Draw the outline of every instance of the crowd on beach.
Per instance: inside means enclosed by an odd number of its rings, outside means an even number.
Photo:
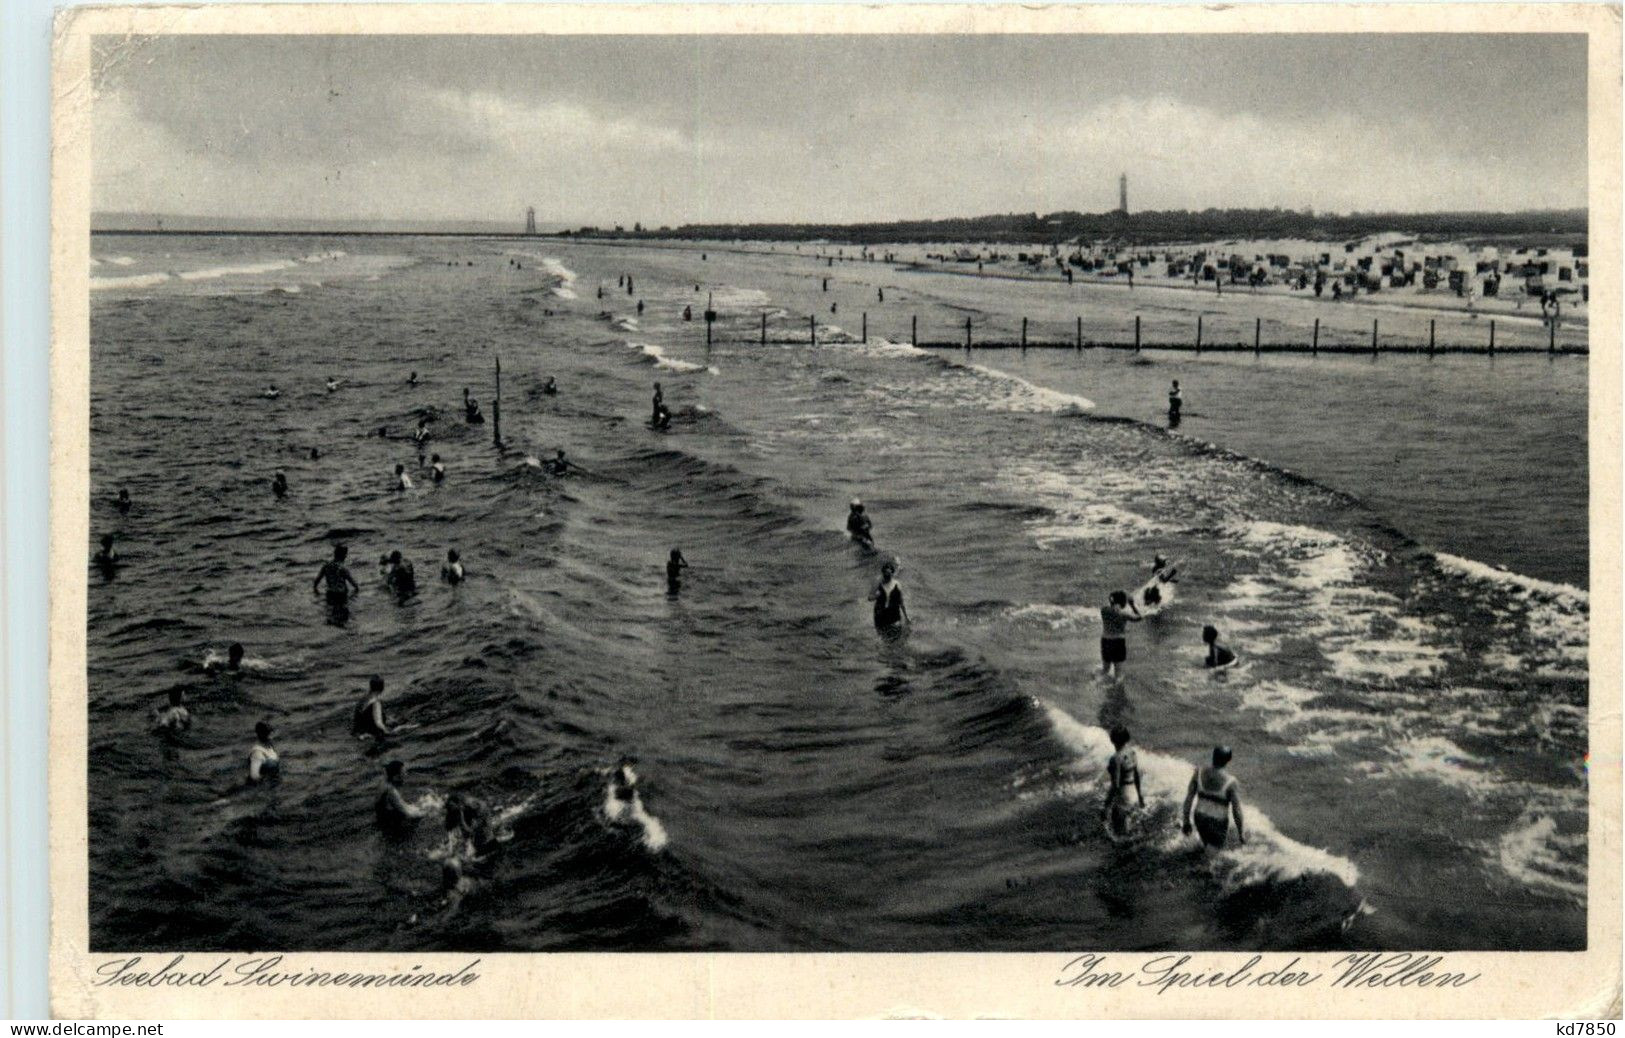
[[[380,789],[374,802],[377,825],[388,837],[405,838],[433,810],[444,813],[445,838],[435,855],[442,863],[443,904],[449,911],[473,885],[469,871],[487,863],[504,838],[499,813],[473,796],[425,794],[409,798],[406,762],[393,758],[383,765]],[[1194,769],[1179,816],[1185,834],[1197,833],[1204,848],[1224,848],[1232,817],[1239,842],[1247,842],[1238,782],[1227,770],[1233,751],[1217,745],[1208,764]],[[1127,626],[1158,614],[1170,601],[1178,570],[1158,555],[1148,582],[1135,593],[1114,590],[1100,609],[1102,679],[1119,683],[1128,657]],[[1114,750],[1107,764],[1102,817],[1113,839],[1130,836],[1142,823],[1145,803],[1138,760],[1130,731],[1117,725],[1108,732]],[[419,726],[391,720],[385,702],[385,679],[374,674],[350,715],[350,735],[378,750]],[[363,588],[349,568],[349,546],[334,542],[331,557],[321,565],[310,587],[325,600],[328,623],[343,627],[349,620],[351,603]],[[895,559],[887,559],[869,596],[875,629],[888,641],[902,638],[912,625]],[[609,770],[605,814],[610,821],[652,820],[642,808],[632,758],[623,758]],[[258,720],[247,756],[246,785],[252,788],[280,780],[282,767],[272,722]],[[449,479],[441,454],[428,452],[439,410],[423,408],[409,438],[418,451],[418,471],[435,486]],[[414,564],[397,549],[379,557],[379,579],[390,594],[403,604],[419,593]],[[181,689],[173,688],[152,715],[152,730],[173,739],[189,730],[193,721]],[[860,498],[850,502],[845,528],[850,540],[867,553],[876,552],[874,522]],[[1201,630],[1207,668],[1221,669],[1237,664],[1237,654],[1219,643],[1219,632],[1208,624]],[[211,672],[236,677],[247,669],[244,646],[232,643],[224,659],[212,658],[204,667]],[[666,562],[667,595],[679,595],[689,563],[679,548],[672,548]],[[103,534],[93,562],[109,580],[122,564],[111,534]],[[673,419],[660,382],[654,383],[648,427],[667,431]],[[458,548],[448,548],[439,576],[452,589],[468,577]],[[557,450],[554,457],[534,465],[551,478],[589,473]],[[462,400],[463,421],[470,426],[486,423],[479,403],[465,387]],[[414,482],[404,464],[396,464],[387,485],[394,494],[413,490]],[[1177,379],[1169,390],[1169,426],[1178,426],[1184,397]],[[269,481],[272,495],[281,500],[292,491],[285,473],[278,469]],[[128,489],[120,489],[112,505],[123,516],[134,506]],[[557,379],[548,376],[538,393],[558,395]],[[422,385],[414,370],[403,383],[409,391]],[[281,392],[271,384],[259,396],[275,401]],[[329,394],[343,389],[343,379],[326,380]],[[632,294],[632,276],[622,275],[621,285]],[[318,461],[322,453],[312,446],[308,457]],[[381,427],[376,435],[389,438],[389,428]]]

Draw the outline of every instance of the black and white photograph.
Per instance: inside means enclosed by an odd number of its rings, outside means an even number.
[[[88,285],[89,519],[83,547],[88,952],[391,952],[1576,952],[1588,949],[1593,707],[1618,715],[1618,688],[1592,702],[1592,291],[1591,206],[1586,32],[798,32],[101,34],[91,41]]]

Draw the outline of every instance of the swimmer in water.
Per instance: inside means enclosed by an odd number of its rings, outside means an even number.
[[[315,447],[311,447],[308,456],[310,460],[318,460],[320,457],[320,453],[319,449]]]
[[[388,571],[385,582],[398,598],[403,601],[416,594],[414,566],[408,561],[404,560],[401,551],[397,550],[390,553],[388,560]]]
[[[658,418],[659,411],[663,403],[663,392],[661,383],[655,382],[653,388],[654,390],[651,405],[651,420]]]
[[[431,477],[433,482],[437,484],[442,483],[445,477],[445,467],[437,453],[431,456]]]
[[[470,391],[466,386],[463,391],[463,402],[466,422],[470,424],[479,424],[484,422],[478,401],[470,395]]]
[[[119,563],[119,556],[115,548],[113,534],[104,534],[100,540],[100,549],[93,557],[93,561],[104,573],[109,575],[115,570]]]
[[[424,417],[419,419],[418,423],[414,431],[413,437],[414,442],[420,445],[426,442],[430,435],[428,425],[428,417]]]
[[[329,378],[325,383],[327,391],[330,393],[336,392],[343,384],[342,380],[335,378]]]
[[[1176,418],[1180,416],[1182,407],[1182,395],[1179,380],[1175,379],[1172,383],[1168,396],[1168,414],[1170,418]]]
[[[636,791],[638,778],[632,767],[636,760],[631,757],[622,757],[611,776],[611,785],[614,792],[615,799],[623,802],[631,800]]]
[[[1110,738],[1116,751],[1108,761],[1107,772],[1110,785],[1106,799],[1106,812],[1110,830],[1115,835],[1126,835],[1132,806],[1129,801],[1129,787],[1133,786],[1138,808],[1143,809],[1145,805],[1136,752],[1129,744],[1132,736],[1126,727],[1118,726],[1111,729]]]
[[[563,449],[557,449],[555,457],[544,464],[544,470],[551,475],[561,477],[567,475],[570,470],[575,467],[573,463],[567,460]]]
[[[466,796],[461,798],[459,816],[457,820],[457,830],[467,842],[467,846],[473,853],[472,861],[479,862],[497,848],[500,838],[496,829],[493,825],[489,809],[476,797]],[[451,827],[452,819],[448,817],[446,826]]]
[[[460,560],[460,555],[457,549],[450,549],[447,553],[447,559],[441,570],[442,579],[453,585],[460,584],[465,578],[464,568]]]
[[[557,395],[558,391],[557,383],[555,378],[550,376],[546,380],[542,388],[543,395]]]
[[[1213,749],[1211,766],[1199,767],[1193,774],[1181,812],[1184,834],[1190,835],[1194,824],[1204,848],[1222,849],[1226,842],[1230,818],[1233,813],[1239,843],[1246,844],[1242,807],[1237,780],[1225,770],[1232,757],[1230,747],[1218,746]]]
[[[1202,630],[1202,640],[1207,646],[1207,653],[1205,658],[1204,665],[1209,668],[1219,668],[1231,665],[1238,659],[1234,652],[1218,643],[1219,631],[1212,625],[1205,625]]]
[[[282,498],[287,494],[289,487],[287,479],[283,471],[277,470],[274,474],[271,483],[271,488],[275,497]]]
[[[657,405],[654,415],[651,420],[651,426],[657,430],[664,430],[668,429],[671,423],[671,414],[668,408],[662,403]]]
[[[901,587],[895,580],[896,565],[888,561],[882,568],[880,582],[870,594],[869,599],[874,602],[873,616],[875,627],[883,632],[899,632],[911,619],[907,612]]]
[[[410,478],[406,473],[404,464],[396,464],[395,471],[396,491],[403,491],[412,489],[413,484]]]
[[[133,503],[127,489],[119,489],[117,497],[115,501],[115,506],[121,515],[128,515]]]
[[[408,378],[406,384],[411,387],[416,387],[419,383],[418,373],[413,369]]]
[[[865,507],[860,499],[854,498],[850,503],[846,526],[849,536],[866,548],[873,548],[872,522],[865,511]]]
[[[155,710],[152,723],[152,730],[158,734],[177,735],[189,729],[191,722],[190,714],[183,702],[183,694],[180,688],[171,688],[168,693],[168,706]]]
[[[1172,583],[1176,578],[1178,568],[1171,568],[1167,560],[1159,554],[1154,557],[1152,574],[1152,578],[1142,593],[1142,598],[1145,605],[1149,606],[1160,605],[1162,601],[1161,584]]]
[[[637,303],[636,307],[636,311],[639,315],[643,314],[645,307],[644,302],[640,299]]]
[[[217,660],[210,660],[204,664],[204,671],[211,674],[220,672],[237,673],[241,672],[245,651],[244,647],[239,643],[233,643],[228,649],[227,657],[223,664]]]
[[[352,737],[382,739],[396,732],[387,722],[382,701],[385,683],[381,676],[374,675],[370,678],[368,693],[355,708],[352,715]]]
[[[687,569],[689,565],[679,549],[672,548],[666,566],[668,593],[675,595],[680,591],[682,570]]]
[[[1125,592],[1115,591],[1110,594],[1108,605],[1101,607],[1102,628],[1101,649],[1104,675],[1113,678],[1119,677],[1119,668],[1126,660],[1126,624],[1143,619]]]
[[[273,781],[280,777],[280,759],[272,740],[274,730],[270,722],[262,720],[255,725],[256,742],[249,752],[248,765],[248,781],[254,784]]]
[[[261,396],[266,399],[277,399],[280,395],[279,390],[273,385],[269,385],[262,391]]]
[[[323,565],[313,583],[313,592],[321,590],[325,583],[326,597],[329,605],[341,607],[345,605],[350,595],[359,592],[360,587],[344,564],[348,554],[348,547],[342,544],[336,544],[333,549],[333,558]]]
[[[391,835],[401,835],[423,816],[424,810],[406,800],[404,791],[406,771],[405,764],[397,759],[385,764],[385,784],[375,800],[375,813],[379,826]]]

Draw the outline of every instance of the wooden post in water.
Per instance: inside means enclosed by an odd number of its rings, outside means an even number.
[[[1372,353],[1374,357],[1378,355],[1378,322],[1376,318],[1373,320],[1372,341]]]
[[[1196,331],[1195,346],[1195,350],[1198,354],[1201,348],[1202,336],[1202,317],[1199,313]]]
[[[764,310],[761,315],[761,323],[760,338],[761,344],[765,346],[767,342],[767,314]]]
[[[1134,344],[1135,352],[1139,353],[1141,349],[1141,317],[1137,314],[1135,318]]]
[[[1025,350],[1027,346],[1028,318],[1024,316],[1022,319],[1021,340],[1021,348]]]
[[[809,315],[809,322],[810,344],[816,346],[816,319],[814,315]]]
[[[1436,319],[1430,319],[1429,354],[1430,356],[1434,355],[1436,339]]]
[[[918,342],[917,333],[917,315],[911,315],[911,345],[917,347]]]
[[[500,425],[500,396],[501,390],[500,367],[500,359],[498,355],[495,359],[495,396],[492,413],[493,442],[497,447],[501,448]]]
[[[1489,353],[1493,356],[1495,349],[1495,321],[1492,319],[1489,323]]]
[[[1556,318],[1555,313],[1549,321],[1549,346],[1548,351],[1549,355],[1555,355],[1555,349]]]
[[[862,313],[861,340],[865,345],[867,342],[867,314],[866,311]]]
[[[1312,355],[1318,355],[1318,342],[1320,322],[1318,317],[1314,320],[1312,344]]]
[[[967,315],[965,327],[965,348],[968,353],[972,347],[972,319]]]
[[[1255,358],[1259,355],[1260,349],[1261,327],[1261,318],[1255,317],[1255,335],[1254,348]]]
[[[1076,317],[1075,349],[1080,352],[1083,347],[1082,324],[1081,316]]]

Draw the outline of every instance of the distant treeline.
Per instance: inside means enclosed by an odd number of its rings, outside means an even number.
[[[1082,238],[1090,240],[1115,239],[1136,243],[1152,243],[1243,238],[1298,238],[1327,241],[1355,239],[1380,232],[1398,232],[1421,238],[1585,236],[1589,223],[1586,209],[1474,212],[1321,214],[1283,209],[1208,209],[1101,213],[1066,212],[995,215],[965,218],[848,224],[699,224],[660,228],[584,227],[565,235],[599,238],[812,241],[821,240],[854,244],[955,241],[1031,243]]]

